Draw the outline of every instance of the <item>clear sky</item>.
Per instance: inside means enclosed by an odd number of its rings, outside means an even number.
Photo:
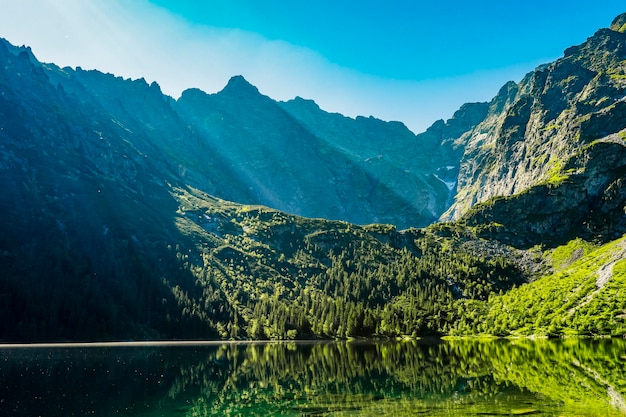
[[[185,88],[196,87],[212,93],[221,90],[231,76],[242,74],[263,93],[277,100],[285,100],[298,96],[313,99],[324,109],[352,116],[371,115],[387,120],[400,120],[417,133],[439,118],[447,119],[464,102],[490,100],[507,80],[517,81],[538,65],[558,58],[567,47],[581,43],[599,28],[608,27],[615,16],[626,11],[626,6],[614,1],[603,2],[547,0],[506,1],[499,0],[449,1],[387,0],[383,1],[307,0],[0,0],[0,35],[16,45],[29,45],[40,60],[64,66],[94,68],[128,78],[144,78],[149,82],[156,81],[165,93],[177,98]]]

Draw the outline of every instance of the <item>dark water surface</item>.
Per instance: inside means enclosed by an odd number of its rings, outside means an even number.
[[[0,347],[0,417],[73,416],[427,416],[626,416],[626,340],[572,340],[537,340],[356,342],[217,344],[212,345]]]

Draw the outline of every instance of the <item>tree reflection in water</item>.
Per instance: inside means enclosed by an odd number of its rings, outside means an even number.
[[[570,339],[566,340],[465,340],[441,341],[361,342],[269,343],[234,343],[204,346],[0,349],[0,415],[23,416],[122,415],[126,416],[293,415],[521,415],[527,414],[597,416],[626,415],[626,340],[609,339],[601,340]]]

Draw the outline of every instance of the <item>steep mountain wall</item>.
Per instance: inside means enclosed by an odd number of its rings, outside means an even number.
[[[223,91],[216,94],[207,94],[197,90],[186,90],[175,106],[177,112],[191,124],[206,144],[212,148],[221,160],[229,164],[236,175],[232,180],[234,186],[241,185],[251,196],[234,201],[262,204],[304,216],[346,220],[357,224],[390,223],[402,228],[424,226],[433,223],[449,205],[451,191],[447,179],[442,179],[441,168],[433,157],[441,143],[435,138],[418,138],[401,123],[361,117],[354,119],[322,111],[313,101],[298,99],[280,104],[263,95],[241,77],[234,77]],[[217,196],[228,198],[218,191]]]
[[[313,101],[297,98],[280,105],[326,145],[340,149],[381,184],[391,184],[390,189],[400,196],[404,204],[393,207],[389,206],[385,208],[405,217],[413,211],[420,213],[420,217],[414,217],[413,221],[394,221],[387,216],[376,216],[380,220],[387,218],[389,222],[403,228],[431,222],[429,218],[437,217],[449,207],[456,192],[456,180],[464,148],[463,137],[486,117],[488,103],[469,103],[464,105],[448,121],[438,120],[426,132],[416,135],[409,131],[402,123],[381,121],[372,117],[349,118],[342,115],[324,112]],[[376,195],[378,199],[389,200],[383,192]],[[410,210],[404,208],[405,203],[412,205]]]
[[[619,27],[619,17],[610,29],[602,29],[581,45],[566,49],[563,57],[553,63],[541,66],[526,76],[519,84],[512,83],[506,84],[491,103],[487,117],[464,139],[465,151],[461,162],[458,180],[458,191],[453,204],[442,219],[458,219],[474,205],[498,196],[509,196],[525,192],[534,186],[555,181],[562,175],[565,165],[585,147],[602,138],[621,132],[626,126],[625,110],[626,72],[626,34],[613,29]],[[584,161],[582,165],[570,166],[570,170],[584,169]]]

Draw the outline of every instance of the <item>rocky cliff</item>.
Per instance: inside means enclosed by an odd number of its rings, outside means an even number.
[[[585,170],[585,162],[579,155],[599,141],[611,142],[617,153],[625,142],[619,140],[620,134],[626,126],[624,94],[626,87],[626,35],[621,30],[621,16],[615,20],[610,29],[601,29],[584,43],[566,50],[563,57],[552,63],[541,66],[529,74],[519,83],[508,83],[490,103],[488,114],[478,126],[462,138],[465,147],[458,179],[458,188],[454,203],[442,218],[458,219],[474,205],[499,196],[510,196],[523,193],[538,185],[558,183],[568,176]],[[596,195],[596,189],[589,189],[589,194]]]
[[[447,191],[444,185],[432,177],[420,177],[411,172],[407,159],[396,161],[400,143],[394,145],[394,138],[403,137],[403,145],[419,146],[414,135],[403,125],[368,119],[352,120],[352,130],[339,128],[333,130],[332,136],[326,135],[330,126],[318,127],[323,121],[308,124],[295,117],[282,105],[261,94],[241,77],[234,77],[222,92],[210,95],[197,90],[186,90],[176,104],[177,111],[188,120],[220,159],[227,162],[236,175],[232,182],[243,186],[251,195],[247,199],[232,199],[243,203],[263,204],[289,212],[314,217],[346,220],[360,224],[377,222],[392,223],[401,227],[430,224],[445,210]],[[359,138],[351,135],[356,130],[368,133]],[[383,143],[390,143],[390,149],[378,149]],[[317,115],[325,114],[314,104]]]

